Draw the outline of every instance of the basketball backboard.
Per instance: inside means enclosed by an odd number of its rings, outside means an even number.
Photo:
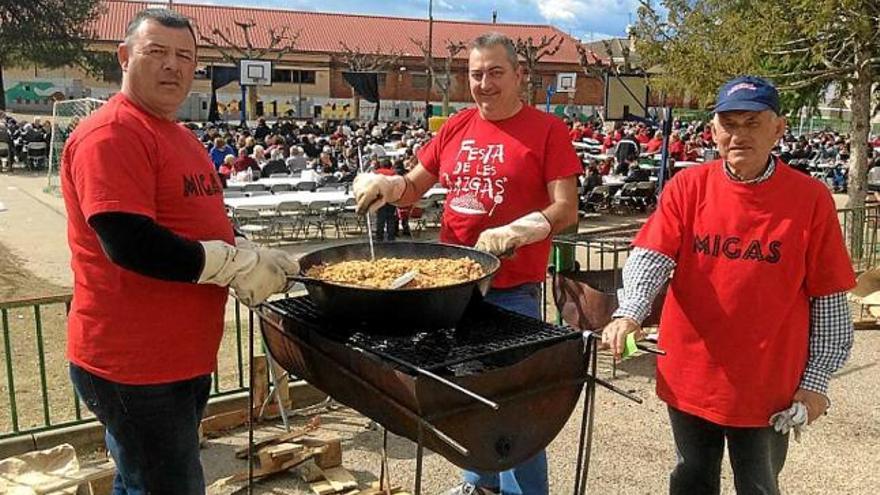
[[[604,121],[619,121],[643,119],[650,119],[648,112],[649,93],[648,78],[642,75],[626,74],[617,75],[606,74],[605,83]]]
[[[556,92],[561,93],[575,93],[576,89],[577,73],[572,72],[570,73],[558,73],[557,76],[556,88]]]
[[[243,86],[271,86],[272,82],[272,63],[269,61],[253,60],[242,60],[240,64],[240,84]]]

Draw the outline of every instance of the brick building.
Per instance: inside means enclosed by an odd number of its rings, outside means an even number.
[[[387,119],[416,119],[423,115],[428,79],[424,54],[412,40],[427,41],[428,21],[421,19],[186,4],[174,2],[174,9],[192,19],[202,33],[210,33],[217,27],[237,46],[245,46],[244,32],[233,23],[253,21],[256,26],[250,31],[254,51],[269,47],[271,31],[285,28],[298,36],[294,51],[273,62],[273,85],[258,88],[257,113],[270,117],[284,115],[325,118],[352,118],[352,90],[343,79],[342,72],[348,70],[341,42],[354,51],[396,56],[395,64],[384,67],[380,75],[381,117]],[[541,59],[537,71],[543,89],[555,81],[557,72],[578,72],[575,94],[557,94],[552,100],[552,110],[558,113],[592,112],[594,106],[601,105],[603,89],[601,81],[587,78],[578,64],[577,40],[549,25],[504,24],[435,20],[433,28],[433,54],[435,66],[441,68],[447,55],[446,41],[465,42],[488,31],[497,31],[514,38],[562,37],[563,41],[556,54]],[[15,111],[51,111],[51,99],[60,97],[73,98],[87,96],[106,98],[118,90],[118,71],[110,70],[102,78],[91,78],[73,67],[51,70],[35,67],[6,70],[7,106]],[[151,4],[132,0],[105,0],[93,28],[95,36],[92,49],[110,51],[122,40],[127,22],[135,13]],[[181,118],[206,119],[210,94],[210,73],[216,66],[231,66],[211,44],[200,41],[198,74],[189,101],[181,113]],[[471,104],[466,72],[467,50],[453,57],[450,94],[451,106],[455,109]],[[238,83],[234,82],[217,91],[222,118],[238,119],[242,92]],[[12,87],[20,94],[23,88],[35,88],[34,97],[25,99],[8,94]],[[443,95],[434,87],[429,98],[437,114]],[[374,107],[364,101],[361,105],[361,118],[371,117]],[[546,96],[543,90],[535,90],[535,100],[543,108]],[[602,63],[597,55],[592,62]]]

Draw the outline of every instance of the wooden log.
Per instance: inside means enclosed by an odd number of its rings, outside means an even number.
[[[323,471],[314,461],[314,459],[311,459],[298,466],[299,473],[302,480],[307,483],[311,483],[325,478]]]
[[[259,413],[259,408],[265,401],[268,396],[269,389],[268,361],[265,355],[259,355],[254,357],[251,371],[250,382],[250,386],[253,391],[253,399],[256,412],[254,415],[256,418]]]
[[[315,416],[309,423],[302,427],[294,429],[293,431],[283,433],[255,442],[253,447],[256,449],[269,445],[286,442],[297,442],[298,439],[316,430],[320,427],[320,420]],[[248,448],[244,447],[236,450],[235,455],[236,458],[243,459],[247,457]]]
[[[312,454],[303,451],[284,461],[276,461],[271,459],[271,456],[258,457],[260,460],[260,464],[254,471],[253,475],[255,479],[260,478],[287,470],[297,466],[312,458]],[[246,481],[249,473],[245,470],[228,478],[229,482],[235,482]]]
[[[294,443],[281,443],[264,447],[262,450],[268,454],[273,459],[281,459],[287,457],[291,457],[295,454],[299,454],[305,450],[305,446]]]
[[[318,466],[323,469],[333,468],[342,465],[342,453],[341,440],[337,438],[331,438],[333,439],[324,440],[324,444],[314,448],[313,452],[315,453],[315,461]]]
[[[273,361],[273,372],[277,382],[277,386],[273,390],[277,393],[280,398],[282,403],[287,409],[291,408],[292,404],[290,396],[289,383],[289,375],[287,371],[276,362]]]
[[[336,467],[324,470],[324,476],[337,492],[347,491],[357,487],[358,483],[354,476],[349,471],[342,467]]]

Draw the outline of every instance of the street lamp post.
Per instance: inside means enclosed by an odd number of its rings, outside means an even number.
[[[297,111],[297,117],[302,120],[302,85],[303,71],[299,69],[298,74],[298,88]]]

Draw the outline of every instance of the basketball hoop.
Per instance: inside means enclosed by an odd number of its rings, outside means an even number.
[[[240,64],[240,84],[243,86],[269,86],[273,83],[271,81],[272,71],[272,63],[269,61],[253,60],[242,60]]]

